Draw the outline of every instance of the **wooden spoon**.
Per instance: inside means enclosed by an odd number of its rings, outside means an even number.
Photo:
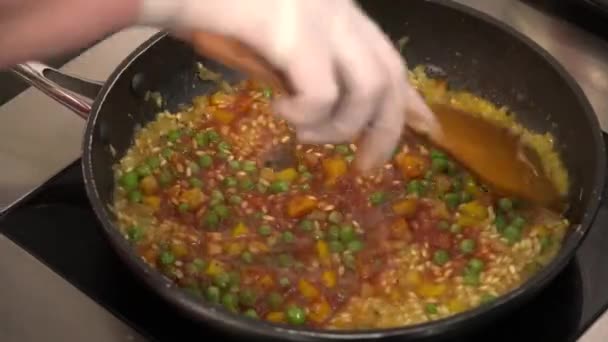
[[[496,190],[502,194],[515,196],[542,205],[550,205],[558,202],[560,197],[552,182],[544,174],[537,155],[522,144],[519,138],[506,130],[482,119],[447,106],[433,106],[432,110],[441,126],[442,132],[438,134],[428,134],[409,127],[415,132],[426,137],[434,144],[445,151]],[[215,34],[203,32],[195,32],[191,37],[195,50],[201,54],[217,60],[229,66],[268,82],[289,94],[293,94],[293,88],[286,77],[252,49],[233,39]]]

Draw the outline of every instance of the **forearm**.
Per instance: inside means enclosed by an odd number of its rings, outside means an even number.
[[[74,49],[96,40],[105,35],[133,24],[138,12],[139,0],[16,0],[9,2],[0,2],[0,32],[4,32],[0,37],[0,69],[30,59],[37,59],[56,55],[64,51]]]

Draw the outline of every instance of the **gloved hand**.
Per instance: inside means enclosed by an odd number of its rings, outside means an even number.
[[[437,126],[430,111],[417,93],[408,83],[404,61],[383,32],[350,0],[224,0],[220,1],[200,0],[142,0],[140,23],[165,27],[177,31],[204,31],[236,39],[255,51],[270,64],[285,75],[294,88],[293,96],[284,97],[275,103],[276,110],[295,128],[299,141],[311,143],[335,143],[352,141],[362,133],[364,137],[357,160],[359,167],[365,171],[387,160],[397,144],[406,121],[421,130],[438,130]]]

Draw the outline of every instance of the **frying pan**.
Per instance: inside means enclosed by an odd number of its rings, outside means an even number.
[[[215,90],[214,84],[198,80],[194,63],[200,61],[213,70],[221,71],[229,82],[237,81],[243,76],[223,66],[195,55],[190,47],[162,33],[153,37],[138,48],[118,66],[103,86],[60,73],[37,63],[19,65],[13,70],[29,82],[82,116],[88,118],[84,136],[82,166],[87,194],[108,239],[125,263],[162,297],[175,305],[204,328],[211,325],[242,337],[298,341],[396,339],[404,341],[457,336],[494,320],[530,299],[542,289],[566,266],[591,225],[601,200],[601,192],[606,174],[605,153],[600,127],[591,107],[581,90],[568,73],[544,50],[512,29],[481,13],[449,1],[403,0],[361,0],[362,7],[395,41],[407,35],[409,41],[404,52],[410,65],[426,64],[430,71],[444,70],[451,87],[469,91],[500,105],[505,105],[516,112],[520,121],[534,131],[552,133],[571,177],[568,217],[572,225],[556,258],[525,284],[490,304],[441,320],[409,327],[379,330],[335,332],[291,327],[247,319],[210,304],[198,301],[142,262],[119,232],[113,215],[108,206],[112,203],[113,179],[112,165],[122,157],[132,141],[135,130],[154,118],[158,108],[144,98],[145,91],[160,91],[165,100],[164,109],[176,110],[195,96]]]

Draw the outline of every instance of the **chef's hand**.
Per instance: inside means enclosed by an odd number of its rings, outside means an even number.
[[[352,141],[363,133],[363,140],[358,157],[358,166],[364,170],[377,166],[389,158],[400,138],[405,121],[424,130],[437,130],[431,113],[415,90],[408,83],[404,61],[383,32],[350,0],[224,0],[220,1],[202,0],[143,0],[140,22],[169,28],[177,32],[202,31],[229,37],[237,40],[255,51],[267,62],[282,73],[293,87],[293,94],[282,98],[275,103],[277,111],[294,127],[301,142],[316,143],[335,143]]]

